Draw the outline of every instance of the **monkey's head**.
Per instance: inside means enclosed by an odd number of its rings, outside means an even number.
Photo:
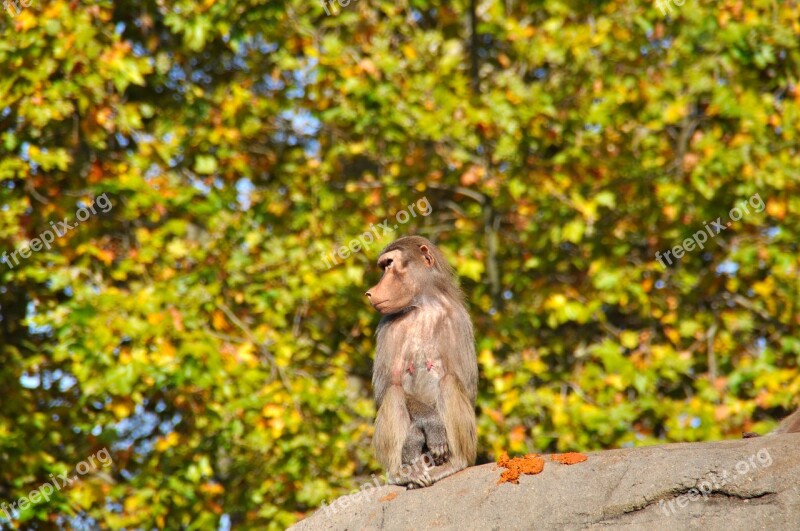
[[[425,296],[434,295],[437,291],[450,292],[455,289],[453,270],[445,260],[440,250],[428,240],[419,236],[407,236],[394,241],[381,252],[377,263],[383,272],[381,279],[376,285],[365,293],[373,307],[384,315],[394,314],[421,304]]]

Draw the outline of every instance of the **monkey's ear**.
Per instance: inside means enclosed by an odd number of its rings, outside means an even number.
[[[423,259],[426,265],[426,266],[430,268],[434,266],[435,261],[433,256],[429,248],[425,245],[421,245],[420,250],[423,256]]]

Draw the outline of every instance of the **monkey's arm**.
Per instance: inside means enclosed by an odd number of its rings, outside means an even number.
[[[455,317],[452,321],[452,337],[456,338],[454,342],[449,342],[439,345],[442,352],[446,373],[455,376],[469,400],[474,405],[477,394],[478,370],[472,326],[469,316],[465,308],[459,308]]]
[[[401,386],[395,385],[389,385],[386,389],[380,406],[377,413],[373,442],[376,456],[391,478],[397,475],[402,464],[401,459],[403,447],[411,427],[411,423],[406,406],[405,395]]]

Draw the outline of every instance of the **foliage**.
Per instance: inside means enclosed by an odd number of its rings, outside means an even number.
[[[13,267],[0,261],[0,502],[12,502],[106,446],[112,451],[113,468],[92,474],[22,513],[15,526],[77,525],[80,520],[104,528],[285,527],[320,504],[356,486],[378,469],[369,447],[374,412],[369,382],[377,316],[363,300],[379,249],[400,233],[418,232],[438,241],[461,277],[475,323],[480,363],[479,430],[482,461],[509,452],[582,450],[739,436],[742,430],[767,431],[800,393],[800,333],[798,231],[800,224],[800,11],[796,1],[688,1],[665,16],[649,2],[564,0],[453,2],[362,0],[343,7],[304,1],[36,0],[0,23],[0,250],[10,253],[105,193],[113,204]],[[765,202],[763,212],[751,212],[670,267],[663,268],[654,255],[674,247],[755,194]],[[381,238],[328,269],[324,257],[372,228]],[[376,226],[425,197],[434,208],[390,232]]]

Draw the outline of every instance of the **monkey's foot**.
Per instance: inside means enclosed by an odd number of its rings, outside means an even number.
[[[431,477],[428,469],[424,469],[426,470],[414,471],[407,479],[407,489],[409,490],[423,488],[431,485],[435,482]]]
[[[411,481],[409,477],[401,475],[389,479],[388,482],[389,485],[406,486]]]
[[[433,459],[433,464],[438,466],[444,464],[449,458],[449,445],[445,442],[442,444],[435,444],[432,446],[429,445],[428,450]]]
[[[425,441],[425,445],[427,448],[428,459],[432,459],[433,463],[425,463],[429,465],[441,465],[448,461],[450,456],[450,449],[448,443],[447,433],[444,425],[438,416],[431,421],[424,423]]]
[[[431,486],[432,484],[445,478],[465,468],[465,466],[456,462],[450,461],[443,465],[430,468],[426,468],[422,470],[415,470],[409,476],[410,481],[407,486],[407,489],[413,489]]]

